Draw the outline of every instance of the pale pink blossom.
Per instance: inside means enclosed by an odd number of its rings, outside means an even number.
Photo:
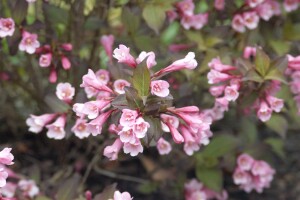
[[[215,0],[214,2],[214,6],[216,10],[224,10],[225,6],[225,0]]]
[[[250,12],[244,12],[243,14],[244,24],[247,28],[252,30],[253,29],[257,28],[259,21],[259,17],[256,12],[252,11],[248,11]]]
[[[49,67],[52,61],[52,53],[48,53],[46,54],[42,54],[39,59],[39,65],[42,67]]]
[[[250,155],[243,153],[245,154],[241,154],[237,159],[237,161],[238,167],[242,170],[250,170],[252,168],[254,161],[254,160]]]
[[[211,69],[209,73],[207,75],[209,85],[210,84],[214,84],[226,81],[232,78],[232,76],[228,74],[217,71],[218,70]]]
[[[155,60],[155,56],[154,52],[148,52],[148,53],[144,51],[142,51],[137,59],[136,58],[136,63],[139,64],[142,62],[143,62],[143,60],[147,58],[146,62],[148,69],[149,69],[156,65],[157,64]]]
[[[65,129],[66,120],[66,116],[64,115],[63,115],[59,117],[51,124],[49,124],[45,127],[48,129],[47,133],[47,137],[59,140],[64,138],[66,134]]]
[[[284,0],[283,5],[286,12],[291,12],[297,10],[299,6],[299,1],[297,0]]]
[[[256,47],[246,46],[243,53],[243,57],[247,59],[248,59],[252,56],[255,57],[256,55]]]
[[[192,192],[189,196],[184,199],[186,200],[206,200],[208,199],[205,193],[206,192],[200,191],[196,191]]]
[[[214,97],[218,97],[222,95],[226,86],[224,85],[220,85],[216,86],[211,86],[209,89],[210,94],[214,96]]]
[[[253,8],[256,7],[265,1],[266,0],[247,0],[248,5]]]
[[[118,93],[119,94],[124,94],[125,92],[124,88],[127,86],[127,87],[131,85],[128,81],[121,79],[119,79],[115,81],[113,85],[114,89],[114,91]]]
[[[225,98],[229,101],[236,101],[236,100],[239,96],[238,87],[236,85],[232,85],[230,86],[226,86],[225,91],[224,89],[224,94]]]
[[[111,124],[108,129],[109,132],[112,133],[117,134],[124,128],[120,125],[116,126],[115,124]]]
[[[221,98],[216,98],[215,101],[215,107],[217,107],[217,108],[222,110],[223,111],[228,111],[229,107],[229,102],[226,97],[219,97]]]
[[[72,100],[75,94],[75,89],[71,84],[66,82],[67,83],[59,83],[56,88],[56,95],[60,100],[68,102],[68,101]]]
[[[40,191],[39,190],[39,189],[36,184],[35,181],[31,180],[21,180],[18,182],[18,186],[23,193],[23,195],[28,196],[32,198],[38,195]]]
[[[143,147],[140,141],[138,140],[136,140],[136,142],[132,144],[133,143],[125,143],[123,147],[123,150],[125,154],[130,154],[132,156],[137,156],[138,154],[143,152]]]
[[[15,164],[13,163],[15,162],[12,162],[14,158],[14,157],[11,152],[11,148],[4,148],[0,153],[0,164],[9,165]]]
[[[236,68],[236,67],[229,65],[223,64],[218,56],[217,58],[213,58],[208,64],[208,65],[210,68],[220,72],[224,72],[232,70],[235,70]]]
[[[179,125],[179,121],[178,118],[175,117],[170,115],[162,114],[161,113],[160,117],[162,121],[161,122],[163,131],[167,132],[171,132],[172,137],[175,143],[183,143],[184,141],[184,140],[183,136],[179,133],[177,129]]]
[[[84,103],[82,110],[79,110],[79,113],[83,113],[85,116],[86,114],[89,119],[95,119],[104,108],[108,105],[109,105],[110,101],[104,100],[97,100],[95,101],[91,101]]]
[[[76,136],[81,139],[88,137],[90,134],[89,129],[88,131],[88,127],[87,120],[79,118],[78,118],[75,123],[75,125],[71,128],[72,132],[74,132],[75,136]]]
[[[184,28],[188,30],[192,28],[196,29],[197,30],[201,29],[203,26],[207,24],[208,20],[208,13],[199,13],[201,14],[191,15],[184,15],[181,19],[181,24]]]
[[[34,115],[30,115],[30,116],[26,121],[27,126],[29,126],[29,131],[34,133],[38,133],[41,132],[44,126],[52,121],[56,115],[57,114],[45,114],[38,116]]]
[[[32,34],[28,32],[24,31],[23,31],[22,35],[22,39],[19,45],[19,49],[20,51],[24,51],[30,54],[33,54],[38,47],[40,47],[40,44],[38,40],[36,39],[38,38],[37,34]]]
[[[137,139],[134,133],[132,128],[130,127],[126,127],[128,126],[124,127],[123,127],[122,131],[121,131],[117,134],[120,136],[120,140],[124,143],[129,143],[133,144],[136,143]]]
[[[4,187],[6,184],[6,180],[8,176],[8,173],[4,170],[5,169],[0,167],[0,188]]]
[[[263,122],[264,122],[268,121],[271,117],[272,113],[272,109],[269,107],[265,101],[261,101],[260,105],[259,106],[259,110],[258,108],[257,114],[258,118]]]
[[[241,170],[240,168],[236,168],[233,174],[233,179],[235,184],[239,185],[248,184],[250,183],[252,178],[250,174],[249,173],[249,172]]]
[[[123,126],[131,126],[135,124],[136,120],[136,119],[138,116],[138,112],[134,110],[127,109],[123,109],[122,112],[122,114],[120,118],[120,124]]]
[[[131,67],[135,68],[136,67],[136,63],[134,58],[130,53],[130,48],[126,47],[126,46],[121,44],[120,46],[119,44],[119,48],[116,48],[113,52],[113,57],[117,59],[119,63],[124,63]]]
[[[257,6],[256,10],[259,16],[266,21],[268,21],[274,14],[272,7],[272,6],[268,1],[266,2],[265,2],[261,4],[258,6]]]
[[[114,42],[114,36],[112,35],[103,35],[100,40],[101,43],[104,48],[105,51],[107,55],[110,60],[111,63],[112,61],[112,50]]]
[[[91,98],[97,96],[98,92],[98,90],[92,87],[85,87],[84,90],[87,96],[87,98]]]
[[[60,46],[64,49],[62,50],[68,51],[72,51],[73,47],[72,44],[68,43],[64,43]]]
[[[150,129],[150,124],[147,122],[141,117],[140,117],[138,118],[137,118],[135,123],[133,127],[133,130],[136,137],[140,139],[140,138],[144,138],[148,130],[149,127]]]
[[[67,57],[63,55],[62,57],[61,55],[61,61],[63,69],[68,70],[71,68],[71,63],[69,59]]]
[[[82,103],[75,103],[73,106],[72,110],[75,112],[78,117],[84,117],[85,115],[83,111],[84,107],[84,104]]]
[[[185,0],[181,1],[177,3],[176,2],[176,6],[181,15],[193,15],[195,6],[193,2],[193,0]]]
[[[97,136],[97,135],[101,134],[102,130],[102,128],[104,124],[110,116],[114,110],[110,110],[104,113],[101,113],[97,118],[93,120],[88,123],[88,128],[91,133],[93,136]]]
[[[284,101],[281,99],[268,95],[267,98],[266,98],[272,110],[276,112],[280,112],[284,105]]]
[[[151,81],[150,88],[151,86],[151,94],[161,97],[166,97],[168,96],[170,92],[169,90],[169,86],[170,86],[168,82],[163,80],[154,80],[156,81]]]
[[[111,160],[117,160],[118,156],[118,155],[120,151],[123,146],[123,144],[119,138],[117,138],[114,143],[110,146],[106,146],[104,150],[103,155],[105,156]]]
[[[199,150],[200,148],[199,144],[198,143],[187,128],[183,126],[181,126],[180,129],[182,134],[184,138],[184,150],[186,154],[190,156],[193,155],[194,152]]]
[[[114,199],[112,200],[132,200],[133,199],[129,193],[128,192],[124,192],[122,193],[119,191],[115,191],[114,194]]]
[[[15,196],[16,188],[17,190],[17,185],[15,183],[7,182],[5,186],[3,187],[1,187],[1,182],[0,185],[0,194],[1,194],[8,198],[11,198]],[[16,200],[14,199],[2,199],[5,200]],[[0,171],[0,178],[1,176],[1,169]]]
[[[269,166],[269,164],[264,161],[260,160],[261,161],[255,161],[251,170],[251,171],[254,176],[263,176],[268,174],[272,174],[273,175],[275,173],[273,169]]]
[[[168,17],[169,22],[172,22],[178,18],[178,16],[177,12],[173,10],[168,10],[170,11],[166,11],[167,19]]]
[[[101,82],[106,85],[107,85],[108,81],[109,83],[110,77],[109,72],[107,70],[102,69],[98,70],[95,74],[96,76],[99,80]]]
[[[271,6],[272,11],[274,15],[279,16],[277,15],[281,15],[281,6],[279,2],[275,0],[268,0],[268,2]]]
[[[300,70],[300,55],[295,57],[291,56],[292,55],[287,55],[288,57],[288,67],[291,69],[296,70]]]
[[[170,153],[172,149],[172,148],[171,144],[163,138],[161,137],[157,142],[156,147],[160,155],[166,155]]]
[[[239,14],[236,14],[233,18],[232,23],[231,25],[234,30],[241,33],[245,32],[246,30],[243,16]]]
[[[90,69],[89,69],[87,74],[82,77],[83,82],[82,83],[80,86],[81,87],[93,87],[95,89],[99,91],[105,91],[111,93],[113,93],[113,91],[108,87],[104,84],[102,80],[99,80],[99,79],[94,72]]]
[[[12,36],[15,30],[15,23],[13,19],[11,18],[0,18],[0,38],[3,38],[8,36]]]

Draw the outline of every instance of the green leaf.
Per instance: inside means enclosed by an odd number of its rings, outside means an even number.
[[[286,78],[282,72],[280,72],[278,68],[274,68],[272,69],[271,69],[265,77],[265,80],[277,80],[283,83],[288,84],[287,80],[286,79]]]
[[[221,191],[223,187],[223,175],[221,170],[217,168],[209,168],[197,167],[196,170],[196,175],[199,180],[207,187],[217,192],[221,192]]]
[[[172,22],[174,23],[170,24],[162,34],[161,36],[161,40],[164,44],[168,45],[174,42],[174,40],[175,40],[178,33],[180,29],[180,24],[177,22]]]
[[[266,143],[271,146],[273,151],[280,157],[283,159],[284,158],[285,158],[284,144],[282,139],[274,138],[269,138],[265,140],[265,144]]]
[[[77,195],[78,187],[80,182],[81,176],[78,174],[74,174],[71,178],[67,179],[61,186],[58,191],[56,195],[56,199],[63,200],[71,200],[75,199],[76,195]]]
[[[204,150],[202,153],[204,156],[211,157],[219,157],[224,155],[235,149],[237,145],[237,139],[231,135],[226,134],[222,134],[222,135],[215,136],[210,143]]]
[[[207,36],[209,37],[205,37],[205,46],[209,48],[213,47],[218,44],[222,42],[223,40],[220,38],[213,36]]]
[[[290,43],[286,42],[282,40],[271,40],[269,41],[270,45],[278,55],[283,55],[289,52],[290,48]]]
[[[266,122],[266,125],[271,129],[277,133],[283,138],[287,137],[286,136],[286,134],[288,127],[288,123],[286,119],[282,116],[278,114],[273,114],[270,120]]]
[[[140,64],[134,69],[133,74],[132,80],[133,86],[138,92],[139,95],[143,98],[143,97],[147,97],[149,95],[150,83],[151,79],[150,74],[150,72],[146,64],[146,61],[145,61]]]
[[[45,196],[39,196],[34,199],[36,200],[51,200],[51,199]]]
[[[262,50],[260,48],[256,48],[255,66],[256,69],[259,74],[264,77],[265,76],[267,71],[268,71],[270,64],[270,59],[266,53]]]
[[[16,24],[21,25],[22,22],[25,18],[27,14],[28,4],[26,1],[18,0],[14,2],[16,3],[15,4],[12,10],[12,17],[14,20]]]
[[[243,117],[240,123],[240,134],[245,137],[245,142],[248,144],[252,144],[256,142],[258,134],[257,128],[255,123],[247,118],[245,117]]]
[[[159,31],[159,30],[162,26],[165,20],[166,16],[164,8],[161,7],[156,5],[151,4],[147,4],[149,5],[146,5],[143,11],[142,15],[149,27],[154,30],[158,35]]]
[[[65,26],[68,22],[69,16],[68,12],[64,9],[57,7],[53,5],[44,3],[43,5],[45,8],[44,7],[45,14],[51,23],[54,27],[58,24],[65,24]]]
[[[141,98],[138,94],[137,90],[132,87],[124,87],[125,93],[126,98],[128,106],[130,107],[128,108],[134,109],[138,109],[136,108],[142,109],[143,107],[143,102]]]
[[[271,66],[270,68],[272,69],[273,68],[277,68],[280,72],[284,73],[288,65],[288,59],[286,55],[284,56],[278,57],[278,58],[272,61]]]
[[[159,184],[155,182],[150,182],[148,183],[144,183],[139,185],[138,187],[138,191],[142,193],[143,194],[147,194],[149,195],[154,193],[152,192],[155,192],[158,188]]]
[[[255,71],[253,70],[249,70],[244,76],[242,79],[242,81],[252,81],[256,82],[261,83],[263,82],[263,78]]]
[[[122,16],[121,14],[122,21],[125,26],[127,30],[128,31],[133,35],[135,35],[139,27],[140,23],[140,18],[132,13],[128,8],[124,8],[122,11]]]

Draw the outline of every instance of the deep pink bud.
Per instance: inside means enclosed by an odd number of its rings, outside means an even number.
[[[60,46],[66,51],[72,51],[73,47],[71,43],[65,43]]]
[[[112,35],[103,35],[100,40],[101,43],[104,48],[105,51],[110,60],[111,63],[112,60],[112,50],[114,42],[114,36]]]
[[[57,80],[57,73],[55,68],[53,66],[50,71],[49,80],[50,83],[55,83]]]
[[[62,65],[65,70],[67,70],[71,68],[71,63],[69,59],[65,56],[62,56],[61,59]]]

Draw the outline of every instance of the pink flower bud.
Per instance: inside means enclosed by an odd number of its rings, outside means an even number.
[[[256,55],[256,47],[246,46],[248,47],[245,47],[243,55],[244,58],[248,59],[252,56],[255,57]]]
[[[128,52],[130,52],[130,48],[126,47],[126,46],[121,44],[120,46],[119,44],[119,48],[116,48],[113,53],[113,57],[117,59],[119,63],[124,63],[131,67],[135,68],[136,67],[136,63],[134,57]]]
[[[147,64],[148,69],[152,68],[153,66],[157,64],[155,60],[155,56],[154,52],[148,52],[148,53],[144,51],[142,51],[139,56],[136,60],[136,63],[139,64],[142,62],[143,62],[143,60],[147,58],[146,64]]]
[[[34,133],[38,133],[41,132],[44,126],[52,121],[56,116],[56,114],[44,114],[39,116],[31,115],[30,116],[26,121],[27,126],[29,126],[29,131]]]
[[[71,63],[69,59],[65,56],[61,56],[61,59],[62,65],[65,70],[69,70],[71,67]]]
[[[19,45],[19,49],[20,51],[24,51],[30,54],[33,54],[38,47],[40,47],[40,44],[38,40],[36,39],[38,38],[37,34],[32,34],[28,32],[24,31],[23,31],[22,35],[22,39]]]
[[[85,120],[80,118],[79,117],[76,121],[75,125],[71,129],[73,133],[74,131],[75,136],[76,136],[81,139],[88,137],[90,134],[89,130],[88,129],[87,120]]]
[[[242,33],[246,31],[245,24],[243,16],[239,15],[241,14],[236,14],[233,18],[232,23],[232,25],[231,23],[233,29],[238,32]]]
[[[182,134],[184,138],[184,150],[186,154],[190,156],[193,155],[194,152],[199,150],[200,148],[199,144],[197,142],[193,137],[189,130],[186,127],[182,126],[180,128]]]
[[[119,79],[115,81],[113,85],[114,89],[114,91],[118,93],[119,94],[124,94],[125,92],[124,88],[125,86],[129,86],[131,85],[128,81],[121,79]]]
[[[220,72],[224,72],[232,70],[235,70],[236,68],[236,67],[228,65],[223,64],[220,59],[221,58],[216,57],[218,58],[213,58],[208,64],[208,65],[210,68]]]
[[[91,135],[96,136],[100,134],[101,134],[102,130],[102,128],[107,119],[108,119],[114,110],[110,110],[106,112],[101,114],[95,119],[89,122],[88,125],[89,131],[93,134]]]
[[[103,154],[105,156],[111,160],[117,160],[118,156],[118,155],[120,151],[123,146],[123,144],[119,138],[117,138],[114,143],[110,146],[105,147]]]
[[[59,99],[63,101],[68,102],[73,99],[73,97],[75,94],[75,88],[70,85],[72,84],[68,83],[59,83],[56,88],[56,95],[58,98]]]
[[[112,35],[103,35],[100,40],[101,43],[104,48],[105,51],[110,60],[111,62],[112,60],[112,49],[114,42],[114,36]]]
[[[46,54],[42,54],[39,59],[39,65],[42,67],[49,67],[51,63],[52,59],[52,53],[48,53]]]
[[[170,143],[164,139],[162,138],[160,138],[157,142],[156,146],[158,151],[160,155],[166,155],[170,153],[172,149],[172,147]]]
[[[300,55],[296,57],[290,56],[292,55],[287,55],[288,57],[288,67],[291,69],[296,70],[300,70]]]
[[[86,200],[92,200],[92,192],[88,190],[88,191],[85,192],[85,196]]]
[[[138,115],[137,111],[134,110],[124,109],[122,110],[122,114],[120,118],[120,124],[123,126],[131,126],[135,124],[136,120],[136,119],[138,116]]]
[[[168,48],[170,52],[178,52],[183,51],[187,49],[191,48],[191,45],[185,44],[171,44]]]
[[[259,16],[255,13],[257,12],[251,11],[243,13],[243,15],[244,23],[247,28],[252,30],[253,29],[257,28],[259,21]]]
[[[13,19],[11,18],[0,18],[0,38],[3,38],[8,36],[12,36],[15,30],[15,23]]]
[[[72,51],[73,47],[71,43],[65,43],[60,46],[66,51]]]
[[[161,97],[166,97],[168,96],[170,92],[169,90],[169,86],[170,86],[168,82],[163,80],[154,80],[156,81],[151,81],[150,88],[151,86],[151,94]]]
[[[49,78],[49,82],[51,83],[55,83],[57,80],[57,73],[55,68],[53,66],[50,70]]]
[[[64,115],[62,115],[56,119],[56,121],[51,124],[50,124],[45,127],[49,130],[47,132],[47,136],[48,138],[52,138],[58,140],[59,140],[64,138],[66,133],[64,129],[65,128],[66,120],[66,116]]]
[[[12,162],[14,158],[14,156],[9,152],[11,152],[11,148],[4,148],[0,153],[0,164],[7,165],[11,165],[15,163],[13,162]]]
[[[242,170],[246,171],[251,170],[252,166],[253,166],[254,160],[250,155],[243,153],[245,154],[241,154],[238,158],[237,161],[238,167]]]

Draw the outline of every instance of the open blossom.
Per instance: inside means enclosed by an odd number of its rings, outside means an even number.
[[[184,150],[186,153],[186,154],[190,156],[193,155],[194,152],[199,150],[200,148],[199,144],[195,139],[187,128],[183,126],[180,127],[180,128],[182,135],[183,133],[184,141]]]
[[[39,116],[31,115],[30,116],[26,121],[26,123],[29,127],[29,131],[34,133],[38,133],[41,132],[44,126],[52,121],[56,115],[57,114],[44,114]]]
[[[232,76],[228,74],[220,72],[216,70],[212,69],[207,75],[209,85],[210,84],[215,84],[217,83],[226,81],[230,79],[231,77],[232,79]]]
[[[66,116],[62,115],[63,116],[58,117],[55,122],[46,126],[47,130],[48,128],[47,134],[48,138],[51,138],[59,140],[64,138],[66,133],[64,129],[65,128],[66,120]]]
[[[178,10],[181,15],[193,15],[195,6],[193,2],[193,0],[184,0],[182,1],[181,1],[177,3],[176,2],[176,6]]]
[[[105,51],[110,60],[111,62],[112,60],[112,51],[114,40],[114,36],[112,35],[103,35],[100,40],[101,43],[104,48]]]
[[[265,101],[261,101],[259,108],[257,112],[257,115],[259,119],[263,122],[264,122],[268,121],[271,117],[272,113],[272,109],[269,107]]]
[[[234,85],[230,85],[232,86],[226,86],[225,91],[224,89],[225,98],[229,101],[236,101],[237,97],[238,99],[239,94],[238,90],[238,86]]]
[[[251,181],[251,174],[250,176],[249,172],[244,171],[239,168],[236,168],[233,174],[233,177],[234,183],[238,185],[243,184],[249,184]]]
[[[113,92],[110,88],[106,86],[102,80],[98,78],[94,72],[90,69],[89,69],[87,74],[82,77],[83,82],[82,83],[80,86],[81,87],[91,87],[99,91],[105,91],[110,93],[114,93]]]
[[[220,72],[226,72],[231,70],[235,70],[236,68],[236,67],[229,65],[223,64],[218,56],[217,58],[213,58],[208,64],[208,65],[210,68]]]
[[[114,194],[114,199],[112,200],[132,200],[133,199],[129,193],[128,192],[124,192],[122,193],[119,191],[115,191]]]
[[[119,44],[119,48],[116,48],[113,52],[113,57],[117,59],[119,63],[124,63],[130,66],[130,67],[134,67],[134,68],[136,67],[136,63],[134,58],[130,53],[130,48],[126,47],[126,46],[121,44],[120,46]]]
[[[3,38],[8,36],[12,36],[15,30],[15,23],[13,19],[11,18],[0,18],[0,38]]]
[[[14,157],[11,153],[11,148],[4,148],[0,153],[0,164],[7,165],[11,165],[15,163],[13,162],[12,162],[14,158]]]
[[[296,70],[300,70],[300,55],[295,57],[291,56],[292,55],[287,55],[288,59],[288,67],[291,69]]]
[[[237,162],[237,163],[240,169],[245,170],[250,170],[252,168],[254,161],[254,160],[250,155],[246,154],[242,154],[238,157]]]
[[[193,28],[197,30],[201,29],[206,23],[207,25],[208,19],[208,13],[199,13],[201,14],[191,15],[184,15],[181,19],[181,21],[180,21],[183,27],[188,30],[191,28]]]
[[[10,198],[11,198],[15,196],[16,188],[17,190],[17,185],[15,183],[7,182],[5,186],[3,187],[0,186],[0,194],[4,195],[6,198],[3,198],[3,200],[17,200],[15,199],[7,199]],[[1,186],[1,182],[0,184]],[[1,174],[1,171],[0,173]],[[0,176],[1,178],[1,175]]]
[[[156,147],[160,155],[166,155],[170,153],[172,149],[172,147],[170,143],[164,139],[162,138],[160,138],[157,142]]]
[[[139,63],[143,62],[143,60],[147,58],[146,63],[149,70],[151,68],[157,64],[155,60],[155,56],[154,52],[148,52],[148,53],[144,51],[142,51],[139,56],[136,60],[137,64],[141,64]]]
[[[52,53],[48,53],[46,54],[42,54],[39,59],[39,65],[42,67],[49,67],[51,63],[52,59]]]
[[[123,147],[123,144],[119,138],[117,138],[114,143],[110,146],[106,146],[104,150],[103,155],[110,159],[111,160],[117,160],[120,149]]]
[[[39,189],[36,184],[35,181],[31,180],[21,180],[18,182],[18,186],[23,193],[23,195],[28,196],[32,198],[39,194]]]
[[[250,12],[244,12],[243,14],[244,24],[247,28],[252,30],[253,29],[257,28],[259,21],[259,17],[256,12],[252,11],[248,11]]]
[[[125,154],[130,154],[132,156],[137,156],[138,154],[143,152],[143,147],[140,141],[138,140],[136,140],[136,142],[132,144],[133,143],[125,143],[123,147],[123,150]]]
[[[81,139],[88,137],[90,134],[89,130],[88,129],[87,120],[79,118],[76,121],[75,125],[71,129],[73,133],[74,131],[75,136],[76,136]]]
[[[274,14],[272,7],[272,3],[271,5],[267,0],[267,2],[260,4],[256,9],[257,12],[260,17],[266,21],[268,21]]]
[[[299,6],[299,1],[297,0],[284,0],[283,4],[284,8],[287,12],[291,12],[297,10]]]
[[[233,18],[232,23],[231,25],[234,30],[241,33],[245,32],[246,30],[244,22],[244,19],[242,15],[238,14],[236,14]]]
[[[70,85],[72,84],[68,83],[59,83],[56,88],[56,95],[59,99],[64,101],[68,101],[72,100],[75,93],[75,88]]]
[[[128,126],[124,127],[123,127],[122,131],[121,131],[117,134],[120,136],[120,140],[124,143],[129,143],[133,144],[136,143],[137,139],[138,140],[135,135],[132,128],[130,127],[126,127]]]
[[[109,81],[110,80],[110,76],[108,71],[103,69],[98,70],[95,74],[96,76],[100,82],[106,85]]]
[[[248,5],[253,8],[264,2],[266,0],[247,0]]]
[[[150,129],[150,124],[143,119],[144,118],[140,117],[138,118],[137,118],[135,123],[133,127],[133,132],[134,132],[136,137],[139,138],[144,138],[146,134],[146,133],[148,130],[149,127]]]
[[[120,118],[120,124],[123,126],[131,126],[135,124],[136,120],[136,119],[138,116],[138,115],[137,111],[128,109],[123,109],[122,112],[122,114]]]
[[[6,184],[6,180],[8,176],[8,173],[4,170],[5,169],[0,167],[0,188],[5,186]]]
[[[166,97],[168,96],[170,92],[169,90],[169,86],[170,86],[168,82],[163,80],[154,80],[156,81],[151,81],[150,88],[151,86],[151,94],[161,97]]]
[[[272,110],[276,112],[280,112],[284,105],[284,104],[283,100],[269,95],[268,97],[267,95],[267,100]]]
[[[161,114],[160,117],[162,121],[161,122],[162,127],[163,131],[168,132],[170,132],[175,143],[183,143],[184,141],[184,140],[183,136],[179,133],[177,129],[179,125],[179,121],[177,117],[171,116],[172,115]]]
[[[90,119],[94,119],[98,116],[100,111],[102,111],[105,107],[109,105],[110,101],[104,100],[98,100],[94,101],[85,102],[83,107],[76,107],[78,108],[77,112],[80,114],[81,113],[85,115]],[[77,104],[76,104],[77,106],[79,105]]]
[[[124,88],[125,86],[129,86],[131,85],[128,81],[121,79],[119,79],[115,81],[113,85],[114,87],[115,92],[119,93],[120,94],[124,94],[125,92]]]
[[[37,34],[32,34],[28,32],[24,31],[23,31],[22,35],[22,39],[19,45],[19,49],[20,51],[24,51],[30,54],[33,54],[40,45],[39,41],[36,39],[38,38]]]

